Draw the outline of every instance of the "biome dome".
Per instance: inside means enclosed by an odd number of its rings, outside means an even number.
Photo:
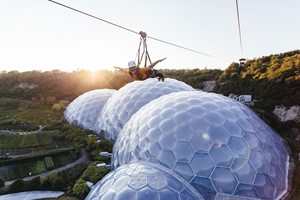
[[[203,200],[203,198],[190,184],[173,172],[163,166],[141,162],[139,163],[135,163],[122,166],[106,175],[106,176],[93,187],[86,199],[87,200],[160,200]]]
[[[288,162],[288,155],[281,138],[252,111],[244,105],[232,99],[216,94],[193,91],[184,91],[166,95],[154,100],[135,113],[127,123],[120,134],[113,148],[112,170],[125,164],[142,161],[147,162],[157,163],[170,169],[186,180],[206,199],[240,199],[244,198],[257,199],[279,199],[287,192]]]
[[[118,135],[126,123],[134,113],[146,104],[155,99],[161,96],[175,92],[184,91],[190,91],[195,90],[190,86],[183,82],[174,79],[168,78],[163,82],[161,82],[153,78],[142,81],[136,81],[129,83],[120,89],[115,93],[112,96],[107,102],[103,109],[102,113],[95,124],[94,132],[99,133],[103,129],[105,138],[110,140],[113,142],[116,140]]]
[[[112,89],[96,89],[98,90],[93,90],[85,93],[79,96],[70,103],[66,108],[64,112],[65,119],[70,123],[78,126],[82,126],[85,129],[93,130],[94,125],[97,119],[99,114],[102,110],[107,101],[112,95],[112,94],[116,92],[116,90]]]

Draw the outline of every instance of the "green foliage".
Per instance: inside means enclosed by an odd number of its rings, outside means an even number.
[[[57,131],[42,131],[37,133],[36,136],[40,147],[41,146],[45,146],[53,144],[53,140],[54,140],[53,138],[58,134],[60,134],[60,132],[56,130]]]
[[[60,197],[59,196],[58,200],[80,200],[76,197],[64,195]]]
[[[9,98],[0,98],[0,110],[13,109],[17,109],[19,106],[20,100]]]
[[[0,133],[0,148],[4,148],[8,149],[13,148],[11,149],[26,148],[33,148],[42,147],[50,145],[52,145],[56,142],[64,142],[65,140],[65,135],[59,131],[55,130],[57,131],[44,131],[32,133],[28,133],[25,135],[13,135],[4,133]]]
[[[18,179],[16,180],[11,184],[9,189],[10,193],[14,193],[23,191],[25,187],[25,184],[23,180],[22,179]]]
[[[129,75],[125,74],[114,73],[107,70],[103,70],[92,72],[86,70],[76,71],[70,73],[57,70],[46,72],[35,71],[21,72],[13,71],[6,73],[4,72],[0,73],[0,96],[7,97],[15,97],[21,99],[33,100],[35,104],[39,104],[44,105],[48,104],[52,106],[55,103],[60,100],[64,100],[71,101],[79,95],[84,93],[90,90],[102,88],[113,88],[117,89],[124,85],[124,82],[128,83],[131,78]]]
[[[50,178],[46,177],[40,177],[41,184],[40,185],[40,189],[43,190],[51,190],[52,186],[52,182],[51,182]]]
[[[96,166],[98,164],[95,162],[91,164],[90,164],[86,170],[84,172],[81,177],[83,180],[88,181],[89,181],[95,184],[96,183],[104,177],[109,171],[109,170],[104,168],[100,168]]]
[[[84,199],[87,195],[89,191],[89,189],[84,180],[83,179],[79,179],[75,184],[72,190],[72,191],[74,195],[81,199]]]
[[[19,147],[22,148],[26,148],[35,147],[39,146],[38,139],[37,140],[37,135],[35,134],[30,133],[25,135],[24,136],[21,142]]]
[[[46,107],[42,107],[44,108],[34,108],[28,109],[21,111],[20,111],[16,114],[16,118],[19,120],[27,121],[31,122],[35,124],[45,124],[45,122],[47,122],[52,115],[52,110]]]
[[[23,138],[23,136],[17,135],[13,135],[2,133],[0,133],[0,148],[10,148],[19,147]]]
[[[300,83],[300,50],[289,52],[283,54],[273,55],[263,57],[252,60],[248,60],[244,67],[240,67],[237,63],[232,63],[223,73],[219,78],[218,85],[214,90],[214,92],[223,94],[227,96],[232,93],[237,95],[246,94],[251,94],[255,100],[259,100],[265,109],[269,111],[273,110],[275,105],[283,105],[287,107],[294,105],[299,105],[300,99],[299,91]],[[259,102],[255,105],[259,105]]]
[[[66,181],[60,176],[57,173],[53,172],[54,173],[50,173],[48,177],[40,177],[40,189],[43,190],[54,190],[65,191],[66,189],[65,185]]]
[[[0,188],[4,187],[5,183],[5,181],[1,176],[0,178]]]
[[[33,175],[39,174],[45,171],[46,171],[45,166],[43,161],[39,160],[37,161],[32,163],[31,168],[30,166],[30,171],[32,174]]]
[[[65,190],[65,186],[64,182],[65,183],[63,179],[61,178],[63,177],[57,176],[53,177],[50,178],[50,179],[52,183],[52,190],[57,190],[61,191]]]
[[[173,78],[184,82],[190,85],[195,88],[201,88],[203,87],[202,82],[204,81],[208,81],[217,80],[221,74],[222,72],[222,70],[216,69],[208,69],[204,68],[206,69],[186,69],[176,70],[168,69],[160,70],[166,77]]]
[[[55,166],[53,161],[51,157],[49,156],[45,157],[44,159],[46,166],[46,168],[49,170],[54,168]]]
[[[77,149],[81,149],[87,145],[87,139],[86,135],[84,131],[73,126],[69,124],[64,124],[63,131],[66,137],[66,140],[73,144]]]
[[[36,177],[34,178],[27,183],[26,184],[26,190],[29,191],[38,190],[40,189],[41,181],[40,177]]]

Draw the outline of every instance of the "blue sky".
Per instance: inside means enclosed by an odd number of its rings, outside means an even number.
[[[137,32],[143,31],[152,37],[192,49],[218,58],[214,58],[175,47],[148,38],[147,42],[150,55],[152,61],[166,57],[166,60],[158,64],[156,68],[167,68],[171,69],[194,68],[224,69],[243,56],[247,59],[251,59],[298,49],[300,44],[300,28],[298,24],[300,19],[300,0],[239,0],[243,53],[241,53],[235,0],[150,0],[105,0],[56,0],[61,3]],[[15,70],[21,71],[34,70],[48,71],[55,69],[66,71],[71,71],[79,69],[87,69],[91,70],[108,69],[113,70],[113,66],[126,67],[128,61],[135,59],[139,42],[139,35],[119,28],[60,6],[45,0],[0,0],[0,71],[4,70],[8,71]]]

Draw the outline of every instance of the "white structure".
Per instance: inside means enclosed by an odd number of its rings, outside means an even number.
[[[72,101],[67,107],[64,112],[65,119],[70,123],[78,126],[82,126],[85,129],[93,130],[94,125],[97,119],[99,114],[102,110],[107,101],[116,91],[117,90],[112,89],[96,89],[98,90],[93,90],[85,93],[81,95]]]
[[[58,198],[64,194],[64,192],[60,191],[29,191],[27,192],[22,192],[10,194],[2,195],[0,195],[0,200],[25,200],[42,199],[53,199]]]
[[[247,106],[232,99],[217,94],[192,91],[182,91],[163,96],[152,101],[134,114],[123,128],[114,146],[112,161],[112,169],[131,163],[147,162],[161,165],[171,170],[184,179],[200,193],[204,199],[280,199],[288,190],[288,163],[289,157],[281,138],[251,110]]]
[[[117,200],[138,200],[142,199],[147,200],[204,200],[202,196],[189,184],[183,179],[168,169],[160,165],[156,165],[149,163],[141,163],[143,162],[121,166],[121,167],[116,170],[111,172],[95,185],[94,187],[86,198],[86,200],[108,200],[112,199]]]
[[[236,100],[240,101],[238,102],[246,103],[250,103],[252,100],[252,95],[241,95],[239,96],[238,96]]]
[[[117,91],[112,96],[107,102],[102,111],[102,113],[95,124],[94,132],[99,133],[103,130],[105,138],[110,140],[113,142],[116,140],[123,127],[133,114],[146,104],[159,97],[165,95],[176,92],[183,91],[196,91],[192,87],[180,81],[174,79],[168,78],[163,82],[161,82],[154,78],[152,78],[142,81],[136,81],[129,83]]]

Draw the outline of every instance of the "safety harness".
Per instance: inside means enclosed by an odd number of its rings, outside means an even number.
[[[152,68],[147,70],[147,77],[145,78],[143,78],[140,72],[139,67],[143,59],[144,58],[144,65],[146,68],[148,59],[151,65],[152,64],[150,56],[148,50],[146,41],[147,33],[141,31],[139,32],[140,36],[140,41],[136,57],[138,65],[137,63],[137,65],[136,74],[139,79],[139,80],[143,80],[147,78],[158,78],[159,82],[160,80],[164,81],[165,76],[157,70],[153,69]],[[133,77],[133,75],[130,71],[130,76]],[[141,52],[141,47],[143,43],[143,47]],[[144,57],[145,56],[145,59]]]

